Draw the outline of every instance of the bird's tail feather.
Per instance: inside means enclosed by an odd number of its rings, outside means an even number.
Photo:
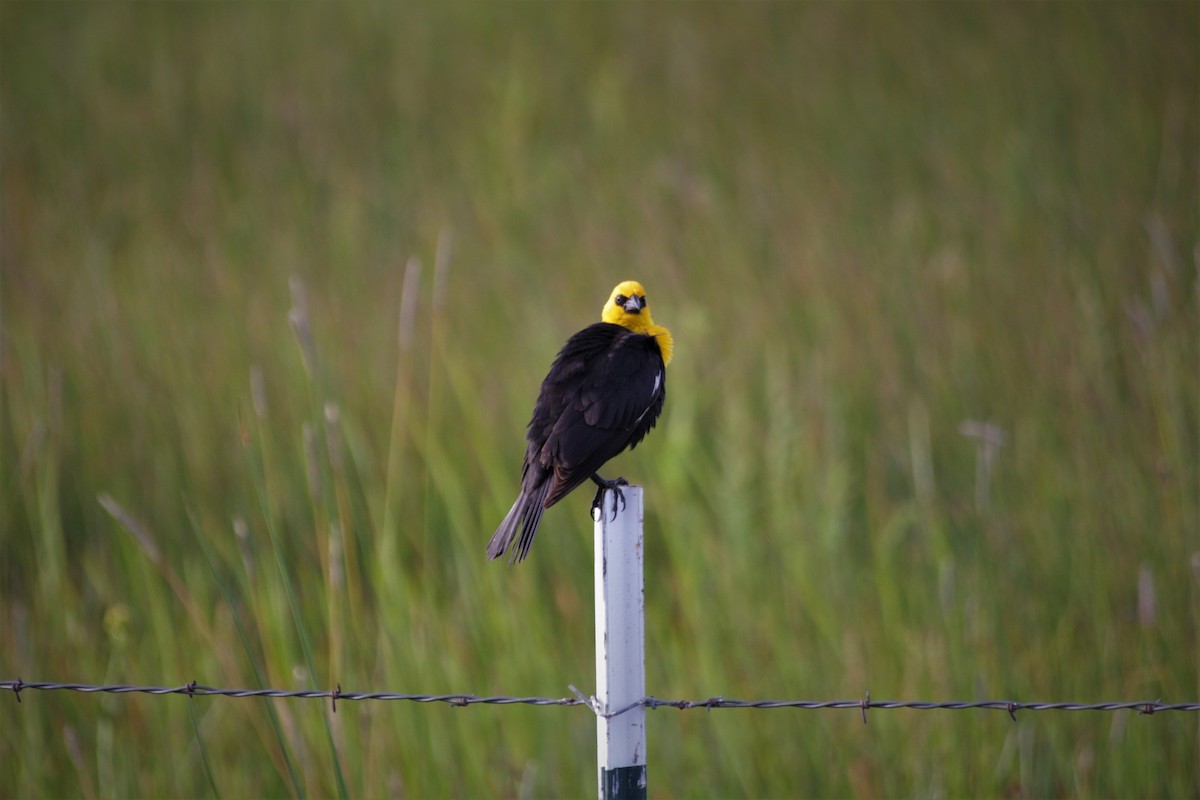
[[[509,550],[519,529],[521,533],[516,545],[512,549],[510,562],[518,563],[524,560],[527,555],[545,509],[545,500],[549,493],[551,481],[547,480],[529,491],[524,488],[490,540],[487,549],[489,559],[499,558]]]
[[[487,551],[489,559],[496,559],[505,553],[512,539],[524,507],[525,495],[523,491],[517,498],[513,505],[489,541]]]

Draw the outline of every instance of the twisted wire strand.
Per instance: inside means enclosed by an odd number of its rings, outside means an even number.
[[[0,680],[0,692],[11,691],[20,702],[20,693],[27,690],[93,693],[205,696],[316,699],[331,699],[335,713],[337,701],[404,701],[422,703],[445,703],[453,707],[463,707],[475,704],[553,706],[586,706],[599,716],[613,718],[638,707],[650,709],[673,708],[678,710],[705,709],[859,709],[865,724],[867,710],[909,709],[914,710],[962,710],[975,709],[1004,711],[1014,718],[1017,711],[1103,711],[1134,710],[1144,715],[1167,711],[1200,712],[1200,702],[1164,703],[1160,699],[1152,701],[1108,701],[1092,703],[1066,702],[1023,702],[1007,700],[951,701],[871,700],[869,693],[862,700],[740,700],[720,696],[699,700],[671,700],[647,696],[615,711],[606,712],[595,697],[587,697],[572,686],[573,697],[485,696],[464,693],[426,694],[342,691],[340,687],[328,690],[232,689],[211,687],[193,682],[178,686],[99,685],[72,682],[24,681],[18,678],[14,680]]]

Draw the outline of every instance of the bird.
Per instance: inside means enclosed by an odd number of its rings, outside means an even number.
[[[620,487],[629,484],[624,478],[605,479],[597,472],[606,462],[627,448],[634,448],[653,428],[664,406],[667,368],[673,354],[673,341],[668,329],[653,323],[643,285],[628,279],[617,284],[602,308],[601,319],[570,337],[553,362],[543,382],[528,427],[519,495],[487,545],[489,561],[509,553],[509,564],[523,561],[528,554],[544,512],[589,478],[598,486],[591,513],[602,512],[604,491],[614,489],[613,510],[615,515],[618,498],[624,500]]]

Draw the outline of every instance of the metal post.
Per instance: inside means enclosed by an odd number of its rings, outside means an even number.
[[[614,717],[597,716],[599,796],[602,800],[645,800],[647,793],[645,706],[634,705],[645,697],[643,542],[643,492],[640,486],[623,487],[625,505],[618,503],[615,518],[612,509],[612,492],[605,492],[599,521],[595,525],[595,592],[597,695],[600,710],[609,713],[629,709]]]

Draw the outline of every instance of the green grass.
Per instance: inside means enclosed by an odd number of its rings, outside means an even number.
[[[485,561],[483,547],[515,493],[524,425],[546,366],[565,337],[594,318],[614,282],[636,276],[678,344],[660,428],[616,470],[646,486],[648,691],[660,697],[1099,700],[1195,700],[1200,694],[1200,296],[1197,292],[1200,7],[1193,3],[1049,4],[448,4],[434,5],[2,2],[0,33],[0,679],[557,695],[593,686],[590,525],[582,495],[549,512],[530,560],[516,569]],[[579,796],[593,791],[595,722],[587,710],[551,708],[328,703],[27,693],[21,705],[0,696],[0,796]],[[937,712],[848,712],[659,710],[649,716],[651,793],[662,796],[1193,796],[1200,793],[1200,720],[1194,715]],[[980,504],[975,444],[958,430],[965,420],[991,421],[1006,433]],[[412,314],[399,343],[406,263]],[[1156,603],[1139,598],[1139,575],[1149,575]]]

